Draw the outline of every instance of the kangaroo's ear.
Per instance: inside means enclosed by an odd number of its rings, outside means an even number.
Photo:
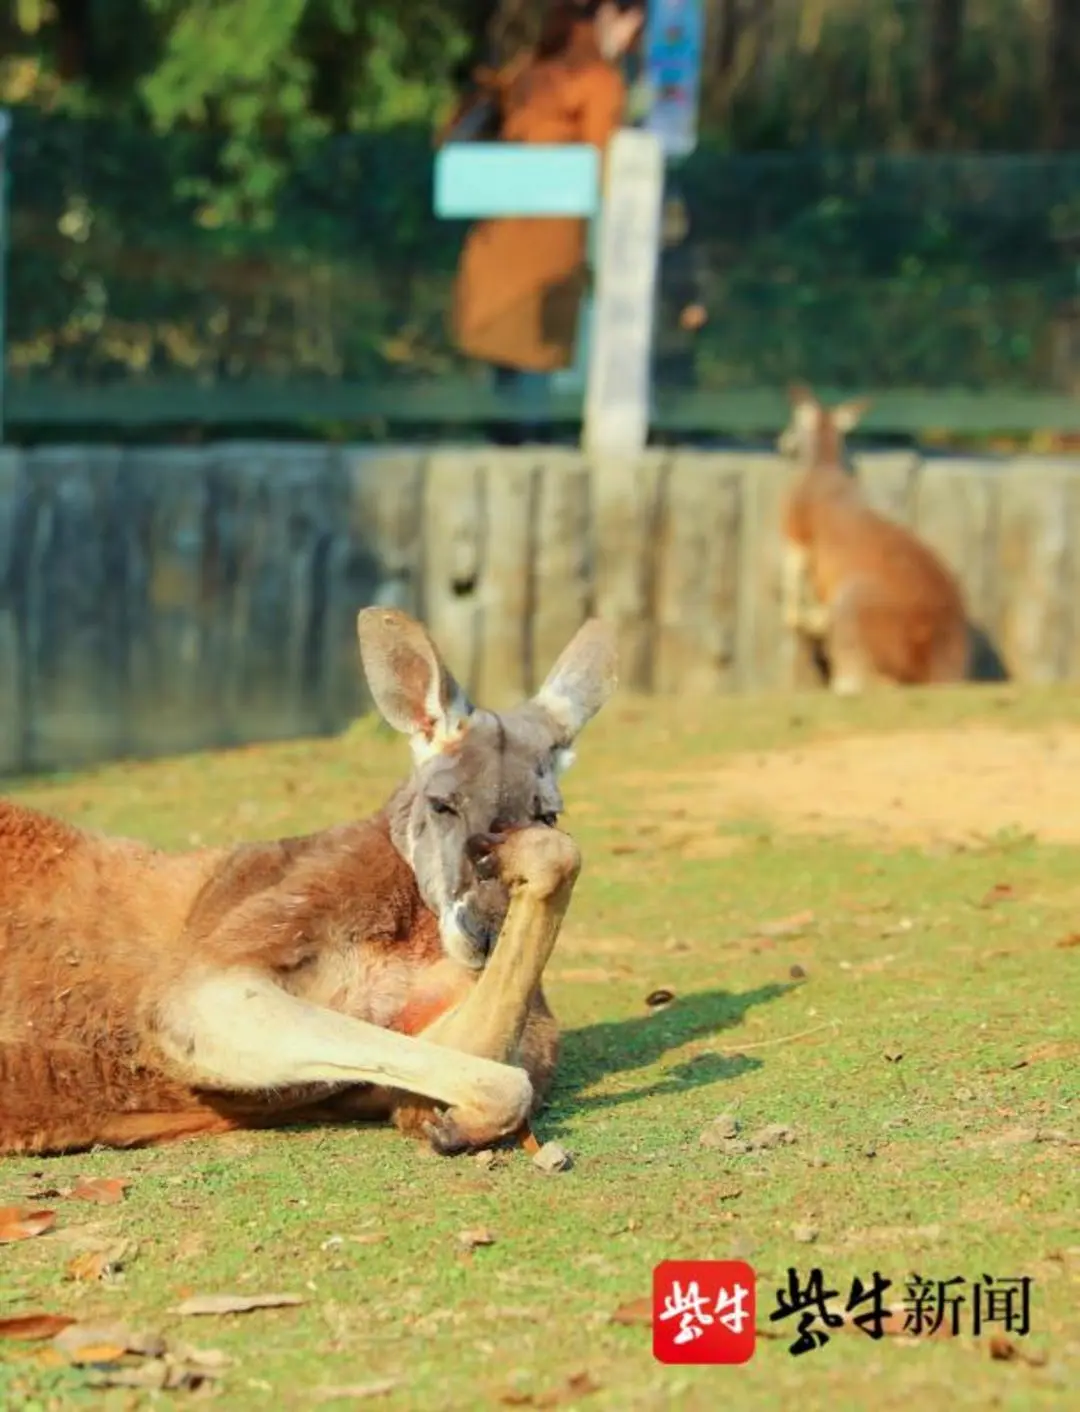
[[[847,401],[838,405],[831,410],[831,417],[834,425],[841,433],[846,433],[854,428],[869,409],[872,404],[872,398],[867,397]]]
[[[583,624],[555,663],[534,699],[545,712],[555,728],[557,745],[568,748],[580,731],[610,698],[617,685],[617,654],[614,630],[607,622],[594,618]]]
[[[788,399],[793,408],[798,409],[805,406],[811,406],[816,407],[818,404],[817,399],[809,386],[801,382],[794,382],[788,385]]]
[[[408,736],[417,762],[442,751],[461,737],[475,708],[444,663],[430,635],[422,625],[401,610],[371,606],[358,613],[357,626],[360,653],[367,680],[377,708],[390,726]]]

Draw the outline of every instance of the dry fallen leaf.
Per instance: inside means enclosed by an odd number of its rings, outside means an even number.
[[[913,1344],[931,1340],[938,1341],[955,1337],[948,1320],[944,1320],[939,1328],[932,1333],[923,1332],[916,1335],[908,1326],[909,1311],[902,1305],[894,1305],[883,1310],[882,1332],[885,1337],[895,1338]],[[868,1337],[865,1330],[856,1320],[864,1311],[857,1310],[845,1311],[840,1305],[831,1305],[828,1309],[842,1319],[841,1330],[861,1334],[864,1338]]]
[[[114,1361],[128,1352],[150,1357],[160,1357],[165,1351],[165,1341],[159,1334],[134,1332],[124,1324],[89,1322],[71,1324],[54,1337],[51,1345],[71,1363],[82,1364]]]
[[[1,1207],[0,1212],[0,1244],[13,1243],[40,1235],[51,1229],[55,1222],[55,1212],[48,1210],[32,1210],[20,1207]]]
[[[987,908],[999,902],[1012,899],[1015,895],[1014,887],[1010,884],[1004,883],[995,883],[981,900],[978,905],[983,908]]]
[[[88,1378],[90,1385],[100,1387],[117,1386],[141,1388],[151,1390],[197,1390],[206,1383],[220,1377],[221,1371],[233,1361],[217,1350],[203,1350],[187,1349],[182,1347],[164,1348],[161,1354],[141,1363],[130,1363],[92,1370]]]
[[[151,1390],[174,1390],[195,1391],[205,1383],[220,1376],[217,1370],[196,1365],[192,1366],[166,1358],[149,1360],[141,1363],[94,1370],[86,1379],[91,1387],[128,1387]]]
[[[1080,1146],[1080,1138],[1075,1138],[1063,1130],[1045,1129],[1039,1129],[1036,1134],[1035,1141],[1042,1143],[1055,1143],[1070,1146]]]
[[[1057,941],[1054,945],[1058,949],[1067,949],[1080,947],[1080,932],[1074,932]]]
[[[29,1341],[43,1339],[51,1339],[64,1329],[77,1321],[72,1317],[43,1313],[33,1314],[13,1317],[0,1320],[0,1338],[9,1338]]]
[[[375,1398],[387,1394],[400,1385],[400,1378],[387,1378],[366,1383],[348,1385],[320,1387],[314,1390],[315,1400],[320,1402],[341,1399],[356,1401]]]
[[[610,1322],[623,1325],[651,1325],[653,1317],[653,1306],[651,1297],[645,1296],[620,1305],[610,1316]]]
[[[1080,1040],[1067,1040],[1063,1041],[1049,1041],[1039,1044],[1028,1053],[1022,1061],[1024,1065],[1051,1060],[1066,1058],[1080,1057]]]
[[[479,1246],[488,1246],[495,1243],[495,1237],[488,1228],[482,1227],[459,1232],[457,1238],[458,1244],[467,1250],[471,1250]]]
[[[666,988],[658,988],[650,993],[645,1000],[646,1005],[651,1011],[664,1008],[671,1004],[675,998],[674,992]]]
[[[599,1391],[602,1385],[586,1370],[571,1375],[566,1384],[567,1400],[586,1395]]]
[[[755,929],[754,935],[772,938],[789,936],[803,930],[815,921],[815,913],[811,910],[806,910],[778,920],[759,924]]]
[[[123,1200],[125,1190],[130,1184],[130,1180],[123,1178],[94,1178],[86,1180],[79,1180],[70,1193],[72,1198],[91,1202],[102,1205],[110,1205],[119,1203]]]
[[[575,1401],[579,1398],[599,1391],[602,1385],[598,1382],[586,1370],[571,1375],[563,1387],[543,1393],[533,1393],[516,1389],[509,1389],[500,1396],[500,1400],[504,1405],[541,1408],[553,1408],[563,1403]]]
[[[77,1282],[90,1283],[111,1278],[121,1267],[131,1245],[130,1241],[122,1240],[111,1245],[107,1245],[97,1249],[88,1249],[75,1256],[66,1267],[67,1278]]]
[[[182,1316],[221,1315],[249,1312],[254,1310],[301,1305],[305,1299],[299,1295],[274,1293],[261,1295],[225,1294],[194,1296],[184,1300],[173,1311]]]
[[[997,1361],[1019,1361],[1033,1367],[1044,1367],[1048,1359],[1043,1351],[1027,1351],[1019,1344],[1001,1334],[993,1334],[988,1341],[988,1351],[991,1359]]]

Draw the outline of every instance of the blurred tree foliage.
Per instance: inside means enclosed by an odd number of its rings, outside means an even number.
[[[9,349],[14,375],[86,379],[176,373],[211,380],[260,374],[350,377],[442,372],[454,362],[443,322],[460,229],[434,220],[430,209],[431,135],[472,64],[506,57],[536,36],[540,0],[12,0],[0,9],[0,100],[16,109]],[[700,151],[674,175],[690,213],[689,263],[698,269],[696,294],[716,314],[669,376],[712,387],[804,375],[845,383],[1045,386],[1054,312],[1077,286],[1066,238],[1080,230],[1078,159],[1045,162],[1037,153],[1080,148],[1080,2],[1076,0],[709,0]],[[883,153],[878,165],[839,155]]]
[[[329,135],[436,121],[451,97],[454,75],[470,48],[469,30],[487,17],[476,0],[269,0],[17,0],[2,38],[6,57],[0,64],[0,97],[84,118],[107,116],[164,133],[200,133],[215,141],[215,170],[199,177],[198,192],[212,202],[216,221],[268,221],[276,191],[300,150]],[[188,172],[170,173],[184,194],[194,194]]]

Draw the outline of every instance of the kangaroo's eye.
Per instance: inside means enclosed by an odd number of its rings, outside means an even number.
[[[546,812],[538,815],[538,822],[548,827],[555,828],[558,822],[558,814],[554,812]]]
[[[431,797],[428,802],[433,812],[439,815],[456,815],[457,811],[451,803],[443,798],[435,797]]]

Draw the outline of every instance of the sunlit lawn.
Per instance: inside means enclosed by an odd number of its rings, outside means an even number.
[[[388,1129],[286,1131],[191,1142],[156,1151],[0,1161],[0,1206],[89,1175],[130,1179],[123,1203],[98,1207],[66,1197],[36,1201],[58,1212],[53,1232],[0,1248],[0,1318],[38,1311],[119,1320],[230,1355],[211,1396],[229,1410],[348,1406],[324,1390],[367,1385],[378,1409],[463,1409],[503,1405],[599,1408],[1065,1407],[1080,1384],[1080,1130],[1076,1118],[1080,1048],[1080,948],[1062,943],[1080,928],[1080,853],[1010,834],[962,850],[790,831],[771,817],[697,808],[681,833],[670,782],[744,749],[781,749],[826,733],[960,727],[979,718],[1030,729],[1076,717],[1076,694],[989,688],[844,705],[827,698],[614,703],[581,740],[579,764],[567,779],[567,827],[581,842],[586,864],[551,969],[548,992],[566,1030],[560,1081],[537,1132],[572,1151],[574,1170],[545,1177],[518,1151],[486,1169],[471,1158],[435,1159]],[[88,826],[142,836],[167,846],[300,832],[375,808],[407,762],[403,743],[363,721],[344,738],[135,765],[18,787],[19,797]],[[797,1321],[768,1319],[791,1265],[804,1277],[816,1265],[840,1295],[878,1271],[895,1282],[885,1301],[903,1303],[905,1278],[1032,1277],[1031,1335],[1010,1342],[1024,1357],[992,1359],[988,1336],[914,1341],[844,1329],[804,1357],[789,1353]],[[761,1340],[745,1367],[675,1368],[653,1362],[649,1326],[611,1322],[613,1311],[650,1293],[652,1266],[667,1258],[745,1258],[756,1268]],[[90,1369],[67,1367],[45,1342],[0,1341],[0,1406],[134,1408],[202,1395],[90,1388]],[[284,1292],[302,1295],[302,1305],[195,1320],[170,1312],[187,1294]],[[735,1114],[743,1137],[772,1122],[792,1127],[796,1141],[741,1153],[701,1145],[700,1132],[719,1114]],[[65,1271],[79,1251],[129,1240],[117,1280],[71,1281]],[[487,1226],[495,1243],[464,1252],[457,1233]],[[676,999],[652,1012],[644,1001],[661,987]]]

